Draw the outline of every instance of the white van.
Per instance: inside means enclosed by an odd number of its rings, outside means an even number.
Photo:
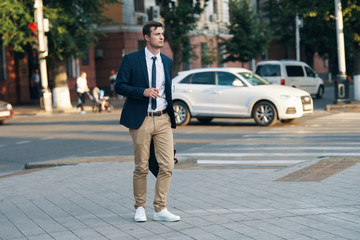
[[[300,61],[290,60],[266,60],[258,63],[255,70],[256,74],[260,75],[271,83],[274,84],[284,85],[302,89],[308,92],[312,95],[316,95],[317,98],[322,98],[324,91],[324,83],[322,79],[314,72],[310,66],[305,63]]]

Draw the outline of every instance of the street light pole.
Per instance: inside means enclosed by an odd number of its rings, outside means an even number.
[[[341,0],[335,0],[335,5],[336,25],[337,39],[338,61],[338,66],[339,72],[337,76],[337,78],[335,82],[335,102],[333,103],[350,103],[349,94],[349,84],[347,78],[346,72],[345,53],[344,37],[343,28],[343,24],[342,9]]]
[[[300,61],[300,34],[299,30],[300,26],[300,20],[297,13],[296,14],[295,21],[296,37],[296,60],[299,61]]]
[[[38,31],[39,53],[38,55],[39,59],[39,63],[41,79],[41,83],[43,90],[42,89],[43,95],[43,100],[45,111],[52,111],[52,95],[50,90],[48,87],[47,66],[46,61],[46,56],[48,55],[47,48],[47,42],[45,42],[45,31],[44,27],[43,8],[43,4],[42,0],[35,0],[34,7],[34,15],[35,21],[37,25]]]

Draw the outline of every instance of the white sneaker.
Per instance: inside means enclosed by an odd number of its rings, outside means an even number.
[[[79,112],[77,107],[74,108],[74,109],[77,114]]]
[[[86,112],[85,111],[81,111],[80,114],[86,114]]]
[[[136,210],[134,220],[136,222],[146,222],[147,220],[147,219],[144,207],[138,207]]]
[[[180,216],[175,215],[171,213],[166,209],[166,208],[158,212],[154,211],[154,213],[153,220],[158,221],[163,221],[172,222],[179,221],[181,219]]]

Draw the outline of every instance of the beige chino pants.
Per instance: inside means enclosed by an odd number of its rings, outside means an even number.
[[[142,207],[146,208],[147,182],[147,176],[149,169],[149,162],[151,138],[153,138],[155,154],[159,167],[159,171],[156,182],[155,190],[154,205],[155,211],[160,211],[166,207],[167,194],[169,190],[173,168],[174,168],[173,133],[170,121],[168,114],[162,114],[164,115],[154,117],[148,116],[145,119],[142,125],[139,129],[129,129],[134,145],[135,169],[133,175],[133,189],[135,201],[135,208]]]

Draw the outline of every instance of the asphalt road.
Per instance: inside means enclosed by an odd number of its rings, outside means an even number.
[[[312,116],[300,119],[292,124],[279,123],[273,127],[268,128],[256,126],[253,120],[226,119],[216,119],[207,125],[203,125],[194,120],[187,126],[175,129],[175,139],[176,147],[179,157],[200,159],[199,163],[209,167],[244,166],[273,166],[277,167],[286,166],[319,157],[334,156],[360,156],[360,115],[356,112],[328,112],[324,110],[326,105],[333,102],[333,87],[327,87],[324,99],[314,99],[315,111]],[[120,109],[110,113],[90,113],[83,115],[72,113],[32,116],[16,116],[0,128],[0,176],[22,170],[26,163],[78,158],[123,157],[131,157],[133,153],[131,139],[126,128],[118,124],[120,113]]]

